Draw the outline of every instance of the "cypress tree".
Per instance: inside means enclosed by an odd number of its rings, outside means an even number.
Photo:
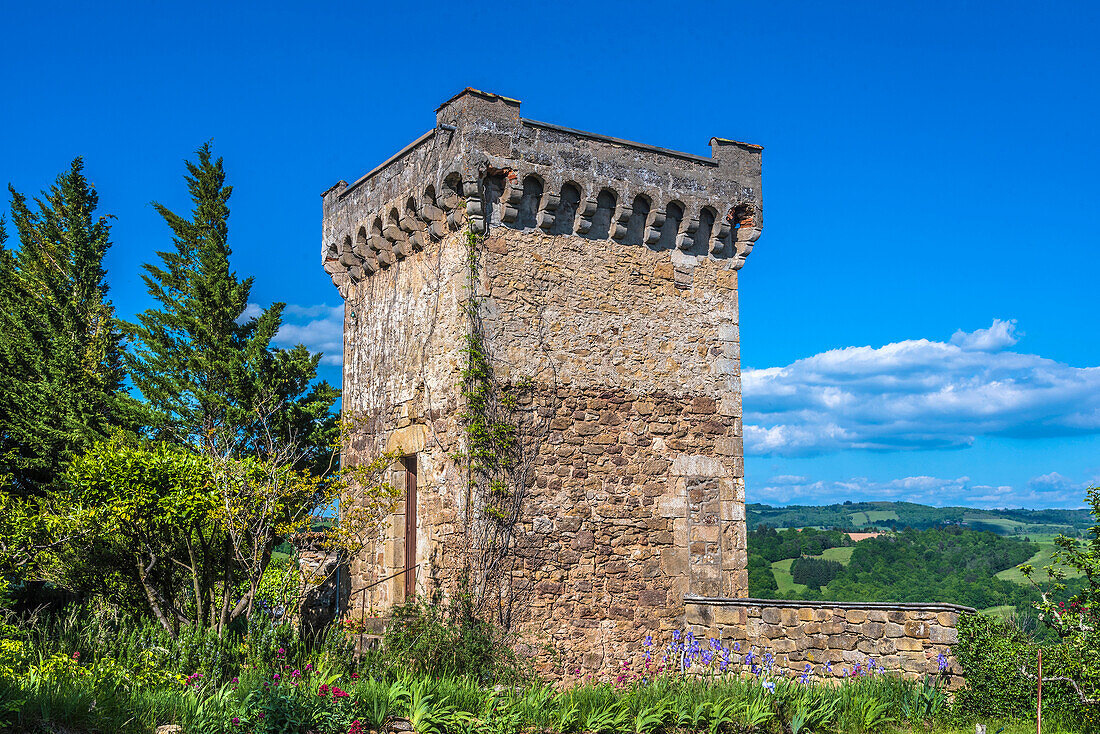
[[[124,389],[123,338],[109,299],[103,260],[110,245],[110,227],[107,217],[97,215],[98,195],[83,173],[83,160],[78,157],[33,206],[11,186],[11,215],[21,246],[14,252],[5,247],[6,233],[0,233],[0,460],[16,495],[40,495],[52,487],[73,456],[119,427],[134,428],[139,411]]]
[[[197,161],[186,161],[186,179],[193,206],[189,217],[180,216],[161,203],[152,204],[172,231],[174,249],[157,253],[161,264],[145,264],[144,282],[158,306],[139,314],[137,323],[128,325],[135,344],[129,363],[133,381],[154,412],[153,431],[163,438],[188,443],[209,455],[255,455],[265,459],[294,445],[293,464],[319,461],[336,428],[331,409],[339,392],[325,382],[315,383],[320,354],[311,354],[302,345],[287,351],[270,346],[279,328],[284,305],[278,302],[252,318],[246,315],[253,278],[239,279],[231,269],[228,239],[229,198],[232,194],[221,157],[214,159],[209,142],[196,151]]]

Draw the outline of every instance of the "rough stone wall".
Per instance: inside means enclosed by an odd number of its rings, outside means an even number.
[[[747,591],[737,336],[737,273],[720,262],[705,262],[679,273],[667,254],[645,247],[609,246],[603,241],[492,229],[482,261],[481,287],[487,346],[502,374],[533,377],[543,392],[555,395],[553,417],[537,461],[537,479],[524,532],[540,539],[524,566],[535,585],[521,622],[534,638],[553,641],[562,652],[566,669],[602,670],[614,665],[647,634],[675,628],[682,615],[684,594],[737,595]]]
[[[939,655],[946,656],[947,671],[960,681],[961,669],[949,649],[957,640],[958,615],[978,613],[974,609],[948,604],[892,604],[741,599],[687,598],[685,622],[701,639],[719,638],[728,646],[738,642],[743,652],[754,648],[760,656],[767,650],[774,654],[776,667],[796,675],[802,674],[808,663],[815,677],[842,677],[858,664],[865,669],[870,659],[887,671],[916,679],[939,671]]]
[[[441,540],[461,531],[455,527],[463,495],[454,488],[462,484],[451,456],[461,446],[456,415],[461,368],[461,345],[467,327],[459,306],[466,296],[465,252],[455,234],[428,250],[412,253],[369,279],[351,285],[345,307],[343,404],[344,418],[354,422],[351,445],[345,450],[344,462],[369,461],[383,451],[401,451],[418,457],[418,516],[417,559],[425,565],[418,572],[418,591],[427,591],[424,582],[451,549]],[[405,569],[405,509],[403,501],[387,527],[383,540],[351,562],[352,594],[350,609],[353,614],[372,617],[405,599],[404,578],[384,579]],[[404,469],[395,465],[388,479],[398,488],[405,486]]]
[[[598,241],[494,227],[483,244],[477,291],[486,344],[499,380],[534,379],[537,403],[548,408],[547,429],[536,448],[534,482],[516,530],[521,565],[514,602],[516,627],[533,649],[548,641],[565,669],[608,670],[645,635],[678,626],[685,594],[738,595],[747,591],[740,408],[738,388],[736,272],[719,263],[697,265],[684,277],[663,253],[644,247],[609,247]],[[346,309],[345,410],[361,422],[349,461],[398,447],[418,457],[418,591],[452,590],[468,549],[469,497],[460,460],[464,436],[459,421],[466,274],[461,233],[453,233],[439,245],[405,259],[353,288]],[[352,614],[370,617],[405,597],[402,578],[363,588],[404,568],[404,510],[400,508],[382,544],[352,562]],[[403,485],[399,468],[392,480]]]
[[[462,379],[467,336],[475,329],[467,315],[468,298],[477,298],[477,323],[498,382],[531,381],[533,395],[527,413],[538,427],[522,438],[532,469],[514,534],[516,566],[503,574],[497,614],[511,622],[542,660],[557,659],[567,670],[608,671],[645,635],[680,625],[685,594],[738,595],[747,591],[736,275],[760,233],[760,147],[714,138],[710,159],[521,119],[516,101],[468,90],[439,107],[436,128],[351,185],[342,182],[323,194],[323,261],[345,301],[344,417],[358,422],[344,461],[366,461],[386,449],[417,455],[417,592],[452,591],[477,545],[484,511],[465,474]],[[381,541],[351,563],[351,614],[375,617],[404,598],[404,569],[406,508],[400,507]],[[478,253],[478,281],[469,289],[466,230],[485,236]],[[394,467],[392,481],[404,485],[402,469]]]

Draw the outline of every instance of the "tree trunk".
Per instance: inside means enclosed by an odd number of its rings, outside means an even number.
[[[173,640],[177,639],[178,635],[174,625],[170,623],[157,599],[157,594],[148,580],[148,574],[156,563],[158,559],[154,556],[148,567],[143,566],[141,558],[135,554],[134,559],[139,581],[146,595],[155,616]]]

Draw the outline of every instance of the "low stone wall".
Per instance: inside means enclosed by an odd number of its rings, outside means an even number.
[[[951,645],[957,641],[956,627],[959,615],[977,613],[975,609],[951,604],[856,603],[828,601],[795,601],[743,598],[713,598],[689,596],[685,598],[685,623],[698,638],[719,638],[727,647],[738,643],[743,653],[753,649],[760,656],[769,651],[774,655],[776,668],[800,675],[809,663],[814,677],[841,677],[852,672],[858,664],[864,671],[872,658],[876,667],[914,679],[939,671],[943,654],[947,671],[954,676],[962,673],[951,652]]]

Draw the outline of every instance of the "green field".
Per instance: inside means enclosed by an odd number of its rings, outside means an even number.
[[[817,557],[827,560],[836,561],[846,566],[850,563],[852,555],[854,551],[854,546],[836,547],[827,549]]]
[[[1035,578],[1039,581],[1045,580],[1047,577],[1042,567],[1051,564],[1051,555],[1055,548],[1053,541],[1049,539],[1034,541],[1038,543],[1040,549],[1026,562],[1032,565],[1036,573]],[[998,572],[994,575],[1000,579],[1024,585],[1030,584],[1022,573],[1015,567]],[[1080,572],[1062,567],[1068,578],[1076,578],[1082,576]],[[1047,539],[1054,536],[1042,536]]]
[[[1006,518],[997,518],[968,514],[963,516],[964,521],[979,529],[989,529],[996,528],[996,532],[1007,535],[1034,535],[1038,534],[1030,531],[1042,529],[1047,530],[1054,529],[1073,535],[1073,527],[1069,525],[1045,524],[1031,524]]]
[[[794,559],[783,559],[772,564],[772,570],[776,580],[778,588],[778,592],[781,597],[792,594],[800,594],[808,589],[806,585],[794,584],[791,572],[791,566]]]
[[[861,526],[889,520],[894,520],[896,521],[900,519],[896,511],[890,510],[869,510],[867,511],[857,512],[850,514],[851,522],[856,526]]]
[[[772,569],[778,588],[779,595],[801,594],[809,588],[804,585],[794,583],[791,569],[794,559],[786,559],[772,563]],[[847,566],[854,550],[853,546],[839,547],[826,549],[822,554],[812,557],[835,561]]]

